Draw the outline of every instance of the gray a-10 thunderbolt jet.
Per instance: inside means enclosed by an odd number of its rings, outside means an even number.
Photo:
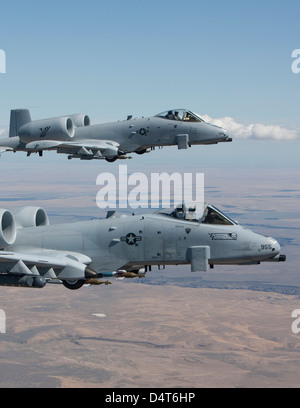
[[[134,119],[130,116],[126,120],[102,124],[90,125],[90,118],[83,114],[77,114],[47,119],[31,121],[30,112],[26,109],[11,110],[9,134],[9,138],[0,139],[0,152],[11,151],[25,151],[29,157],[31,153],[38,153],[41,157],[44,150],[55,150],[59,153],[67,154],[69,159],[78,158],[82,160],[105,159],[110,162],[120,159],[132,158],[126,154],[132,153],[143,154],[157,147],[177,145],[179,149],[186,149],[194,145],[206,145],[233,141],[224,129],[205,122],[197,115],[186,109],[171,110],[149,117]]]
[[[57,225],[49,225],[48,217],[44,210],[38,207],[22,207],[18,209],[0,211],[0,286],[44,287],[46,283],[61,283],[69,289],[78,289],[85,284],[95,285],[109,282],[101,279],[111,277],[121,278],[143,276],[152,266],[179,265],[190,264],[192,272],[205,271],[214,265],[231,264],[256,264],[267,261],[285,261],[285,255],[280,255],[280,245],[275,239],[258,234],[241,226],[210,204],[204,204],[199,210],[195,207],[189,208],[183,205],[174,208],[141,215],[118,217],[108,211],[106,219],[86,221]]]

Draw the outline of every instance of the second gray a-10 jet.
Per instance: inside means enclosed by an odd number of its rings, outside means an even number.
[[[103,159],[112,162],[118,159],[130,158],[129,153],[143,154],[157,147],[176,145],[179,149],[186,149],[194,145],[206,145],[232,141],[225,129],[208,123],[201,119],[197,114],[185,109],[175,109],[160,113],[154,116],[134,119],[130,116],[126,120],[109,123],[91,125],[89,116],[82,114],[76,114],[47,119],[32,121],[30,113],[27,109],[16,109],[11,111],[9,137],[0,139],[0,153],[7,151],[25,151],[29,157],[33,153],[38,153],[41,157],[44,150],[55,150],[59,153],[67,154],[69,159],[78,158],[82,160]]]
[[[50,225],[45,211],[38,207],[24,207],[8,210],[0,209],[0,286],[16,286],[42,288],[48,283],[59,283],[70,289],[78,289],[85,284],[97,285],[111,282],[100,280],[109,277],[123,278],[140,277],[154,265],[162,266],[190,264],[192,272],[205,271],[214,265],[255,264],[270,261],[274,262],[285,261],[285,255],[280,255],[280,245],[275,239],[258,234],[241,226],[212,205],[204,204],[200,208],[181,205],[175,208],[168,209],[142,215],[134,215],[117,218],[113,213],[108,213],[105,219],[85,221],[64,224]]]

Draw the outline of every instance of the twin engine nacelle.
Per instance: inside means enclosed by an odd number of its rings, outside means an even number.
[[[18,135],[23,143],[28,143],[33,141],[46,140],[71,140],[74,136],[76,127],[82,127],[90,125],[90,120],[89,116],[82,114],[75,114],[71,115],[53,118],[34,121],[31,121],[21,126],[18,132]]]
[[[45,211],[39,207],[30,206],[26,207],[15,208],[10,210],[0,209],[0,249],[3,249],[9,245],[13,245],[17,237],[17,230],[23,228],[36,227],[49,225],[48,217]]]

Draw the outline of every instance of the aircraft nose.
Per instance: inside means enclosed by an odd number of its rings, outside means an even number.
[[[284,255],[280,255],[281,248],[279,243],[274,238],[270,237],[268,237],[269,246],[272,252],[272,256],[273,255],[270,260],[275,261],[281,262],[286,260],[286,256]]]
[[[276,255],[280,253],[280,249],[281,249],[279,244],[278,241],[277,241],[271,237],[269,237],[268,240],[272,248],[272,253],[273,251],[274,255]]]
[[[232,142],[232,138],[231,137],[230,138],[226,129],[220,128],[220,135],[224,138],[222,139],[226,142]]]
[[[229,136],[227,130],[221,127],[218,127],[217,131],[217,135],[216,135],[219,140],[220,138],[220,141],[225,142],[232,142],[232,138],[230,137]]]

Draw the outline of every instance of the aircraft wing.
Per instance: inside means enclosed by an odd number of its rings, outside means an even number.
[[[87,266],[93,261],[88,257],[79,253],[71,252],[44,250],[46,251],[41,250],[40,252],[20,252],[0,251],[0,275],[25,277],[42,277],[47,280],[56,279],[86,279],[96,275],[87,270]]]
[[[70,251],[48,250],[31,251],[27,252],[0,251],[0,283],[9,285],[13,279],[15,286],[44,287],[47,281],[53,283],[61,283],[61,281],[76,280],[89,280],[94,278],[118,276],[116,270],[126,263],[125,260],[116,258],[110,262],[104,261],[97,265],[97,272],[89,266],[93,260],[84,254]]]
[[[31,142],[26,145],[26,149],[33,151],[50,150],[57,150],[58,153],[64,153],[72,155],[70,158],[76,157],[83,158],[105,159],[107,157],[111,157],[118,156],[119,152],[119,143],[111,140],[83,139],[79,140],[71,141],[63,141],[49,140],[37,141]]]

